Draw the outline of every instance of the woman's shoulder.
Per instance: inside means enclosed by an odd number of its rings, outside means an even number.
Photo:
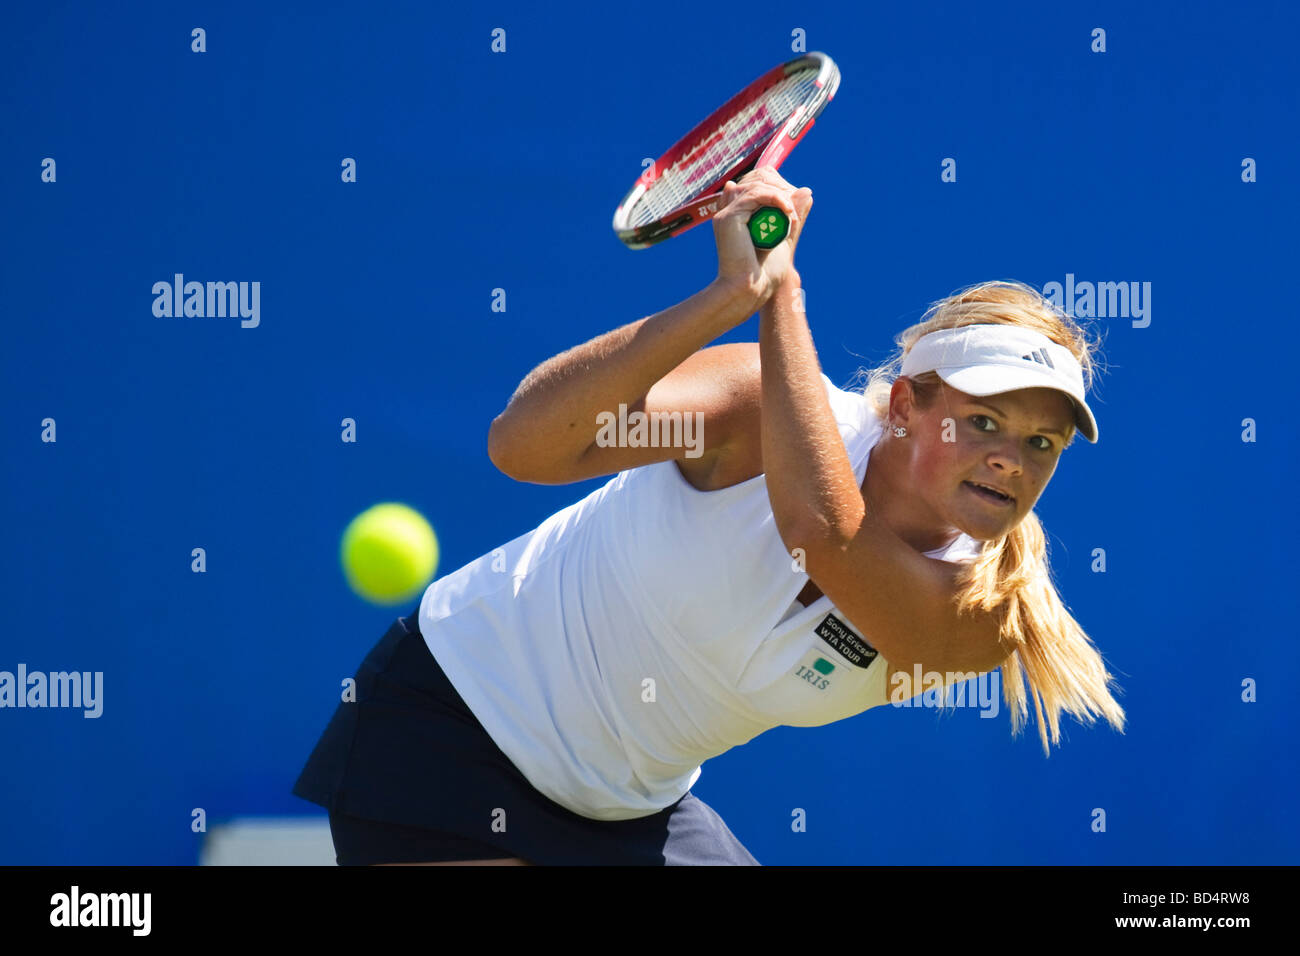
[[[861,391],[851,386],[842,388],[834,383],[830,377],[823,372],[822,378],[827,390],[828,400],[842,431],[849,429],[869,436],[879,428],[880,421],[866,395]]]

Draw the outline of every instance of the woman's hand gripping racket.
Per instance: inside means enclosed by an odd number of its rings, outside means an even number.
[[[725,286],[744,290],[753,296],[756,307],[766,302],[793,268],[795,250],[813,204],[812,191],[806,187],[797,189],[769,167],[759,167],[742,177],[740,181],[726,183],[713,224],[718,257],[718,281]],[[788,232],[784,239],[771,249],[756,248],[751,235],[753,216],[762,209],[771,209],[781,213],[788,223]]]
[[[810,128],[838,89],[840,74],[834,62],[823,53],[813,52],[779,65],[751,83],[683,137],[641,175],[615,211],[613,226],[620,239],[632,249],[644,248],[677,235],[713,217],[719,210],[725,184],[757,168],[777,169]],[[755,248],[773,249],[790,233],[788,213],[776,206],[765,206],[756,210],[746,223]]]

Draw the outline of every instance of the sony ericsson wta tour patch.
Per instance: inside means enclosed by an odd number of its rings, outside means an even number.
[[[868,667],[878,655],[877,651],[851,629],[848,625],[833,614],[827,614],[826,618],[817,627],[816,634],[853,665],[862,668]]]
[[[837,614],[826,614],[818,621],[807,624],[789,633],[786,649],[794,666],[780,682],[772,684],[750,699],[764,712],[786,725],[804,727],[819,726],[854,715],[886,701],[882,681],[885,658]]]

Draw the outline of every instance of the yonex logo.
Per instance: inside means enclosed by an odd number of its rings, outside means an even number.
[[[1022,356],[1022,360],[1033,361],[1042,364],[1054,369],[1055,367],[1048,354],[1046,349],[1040,348]]]

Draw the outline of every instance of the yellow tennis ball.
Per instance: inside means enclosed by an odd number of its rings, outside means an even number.
[[[389,502],[374,505],[355,517],[346,528],[342,537],[340,554],[343,570],[350,587],[361,597],[375,604],[392,605],[407,602],[419,594],[433,578],[438,563],[439,547],[433,529],[419,512],[402,503]]]

